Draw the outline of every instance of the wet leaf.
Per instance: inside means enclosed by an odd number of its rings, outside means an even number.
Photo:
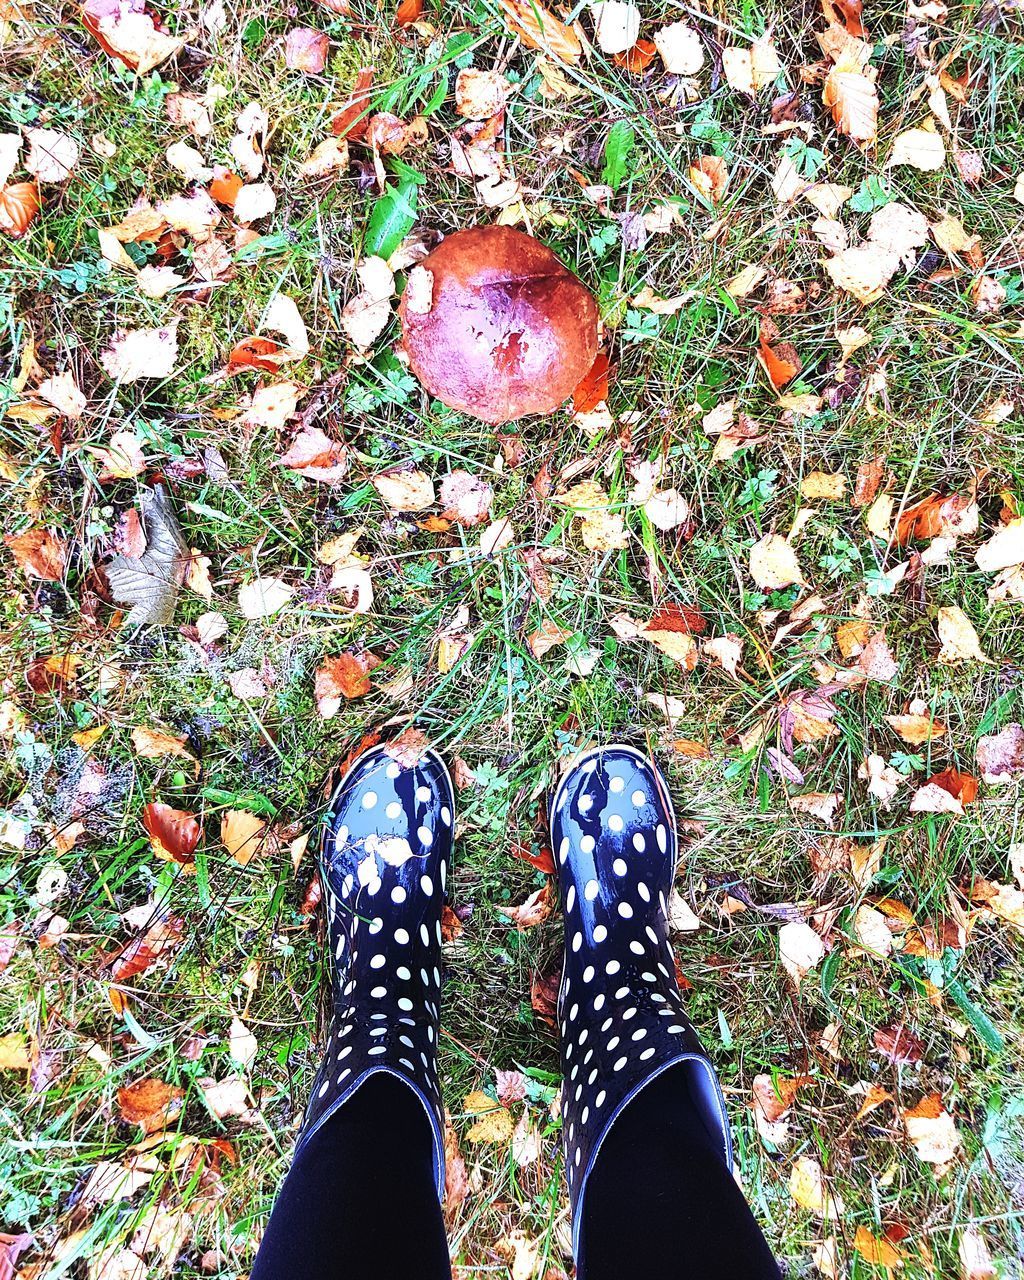
[[[107,578],[113,597],[119,604],[131,606],[126,622],[137,625],[166,625],[172,621],[179,589],[188,571],[190,552],[182,533],[166,490],[159,485],[152,489],[144,489],[141,494],[142,524],[146,540],[146,550],[139,558],[116,554],[106,567]]]
[[[164,860],[171,861],[190,868],[194,867],[194,854],[201,836],[201,828],[194,814],[188,811],[177,809],[163,802],[151,802],[144,807],[142,813],[142,823],[150,837],[151,845],[156,856]]]
[[[158,1132],[169,1127],[182,1109],[183,1090],[154,1077],[147,1077],[118,1088],[117,1099],[121,1119],[129,1124],[141,1126],[145,1133]]]
[[[60,582],[66,569],[67,551],[65,542],[44,527],[36,527],[19,534],[7,534],[3,540],[27,577],[52,582]]]

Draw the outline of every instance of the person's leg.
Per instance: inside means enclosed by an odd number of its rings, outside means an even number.
[[[288,1174],[276,1202],[251,1275],[251,1280],[451,1280],[443,1217],[435,1189],[433,1135],[422,1104],[410,1088],[392,1076],[378,1073],[370,1077],[343,1106],[309,1139]]]
[[[720,1145],[713,1141],[688,1096],[687,1084],[678,1078],[679,1068],[671,1068],[645,1087],[622,1112],[605,1136],[586,1187],[577,1280],[628,1280],[632,1277],[654,1277],[664,1280],[779,1280],[779,1267],[722,1156]]]
[[[678,849],[675,819],[665,779],[651,760],[630,746],[616,745],[586,753],[567,771],[554,795],[550,817],[565,927],[565,958],[557,1005],[563,1064],[562,1125],[573,1226],[573,1250],[583,1280],[632,1280],[654,1275],[663,1280],[774,1280],[779,1271],[731,1175],[731,1140],[723,1096],[712,1065],[689,1018],[677,979],[667,913]]]
[[[444,1188],[443,1111],[436,1059],[441,991],[441,914],[453,836],[454,794],[448,771],[436,753],[395,746],[377,747],[360,755],[344,772],[325,813],[319,851],[334,1002],[330,1031],[290,1170],[252,1272],[256,1280],[434,1280],[450,1276],[440,1206]]]

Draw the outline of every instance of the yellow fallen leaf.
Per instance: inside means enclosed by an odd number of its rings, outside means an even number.
[[[927,1094],[915,1107],[904,1109],[901,1114],[905,1129],[921,1160],[928,1163],[939,1165],[945,1164],[954,1158],[961,1145],[960,1135],[952,1117],[945,1109],[938,1093]]]
[[[511,31],[520,38],[527,47],[541,50],[568,64],[578,64],[582,57],[582,45],[574,30],[566,25],[538,0],[498,0],[505,20]]]
[[[967,661],[992,662],[982,651],[976,630],[964,612],[957,606],[939,607],[937,623],[938,633],[942,646],[936,661],[943,664],[954,664]]]
[[[423,472],[417,469],[410,470],[394,469],[376,474],[371,481],[383,501],[393,510],[399,512],[421,512],[434,504],[436,498],[433,480]]]
[[[866,1262],[892,1270],[903,1266],[904,1254],[886,1239],[876,1237],[865,1227],[859,1226],[855,1232],[854,1249]]]
[[[859,53],[851,51],[842,54],[827,75],[823,85],[822,96],[823,104],[830,108],[838,131],[864,147],[873,143],[877,137],[878,95],[874,80],[874,68],[863,69]]]
[[[72,741],[76,743],[83,751],[89,750],[104,734],[107,730],[109,726],[104,724],[96,726],[92,728],[78,732],[72,735]]]
[[[261,848],[266,832],[266,823],[250,811],[232,809],[225,812],[221,818],[220,841],[238,864],[245,866]]]
[[[943,168],[946,159],[945,147],[942,137],[934,128],[925,126],[913,128],[900,133],[894,141],[893,148],[887,166],[907,165],[921,171],[933,171]]]
[[[826,1189],[823,1172],[819,1163],[811,1157],[799,1156],[792,1166],[789,1179],[789,1191],[792,1198],[799,1206],[822,1218],[834,1218],[843,1212],[843,1206],[839,1197],[829,1194]]]
[[[165,756],[181,757],[192,760],[196,759],[193,752],[189,749],[186,738],[141,725],[132,729],[132,742],[139,757],[155,759]]]
[[[794,548],[786,538],[776,534],[767,534],[750,548],[749,571],[756,585],[763,590],[776,590],[805,582]]]
[[[24,1034],[15,1032],[0,1037],[0,1069],[13,1070],[29,1070],[31,1063],[27,1039]]]
[[[474,1143],[493,1144],[503,1144],[510,1141],[515,1129],[515,1123],[510,1112],[481,1091],[474,1091],[464,1099],[463,1106],[466,1111],[480,1117],[466,1134],[466,1140]]]
[[[808,474],[801,480],[800,489],[801,495],[809,500],[819,500],[840,501],[844,496],[847,484],[846,477],[841,473],[827,473],[816,471]]]

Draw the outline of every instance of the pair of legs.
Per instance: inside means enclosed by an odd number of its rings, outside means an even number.
[[[564,1065],[563,1126],[573,1220],[573,1242],[579,1280],[682,1279],[778,1280],[778,1268],[730,1172],[730,1154],[717,1083],[681,1006],[664,918],[675,862],[675,826],[663,780],[654,766],[626,747],[587,756],[561,783],[551,813],[566,931],[566,960],[558,1008]],[[385,749],[358,760],[335,793],[322,854],[336,967],[336,1021],[297,1156],[277,1199],[251,1280],[448,1280],[451,1274],[440,1199],[440,1107],[434,1070],[439,980],[433,961],[440,944],[439,917],[455,804],[444,767],[430,752],[416,763],[389,757]]]

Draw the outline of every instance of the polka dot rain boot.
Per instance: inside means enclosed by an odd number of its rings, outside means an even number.
[[[453,839],[454,800],[451,779],[442,759],[428,749],[413,762],[408,748],[381,746],[367,751],[352,764],[334,792],[325,818],[320,853],[334,980],[334,1010],[332,1030],[312,1094],[297,1151],[371,1074],[385,1071],[411,1086],[425,1108],[433,1133],[435,1176],[439,1198],[444,1191],[443,1114],[436,1064],[441,976],[441,915]]]
[[[567,1176],[572,1211],[574,1252],[577,1256],[586,1184],[603,1140],[624,1107],[655,1077],[681,1063],[680,1081],[731,1167],[731,1142],[724,1102],[715,1072],[687,1016],[677,982],[667,916],[678,848],[674,814],[662,774],[640,751],[619,745],[588,752],[563,778],[552,800],[551,826],[565,926],[565,957],[558,1004],[563,1066],[562,1119]]]

